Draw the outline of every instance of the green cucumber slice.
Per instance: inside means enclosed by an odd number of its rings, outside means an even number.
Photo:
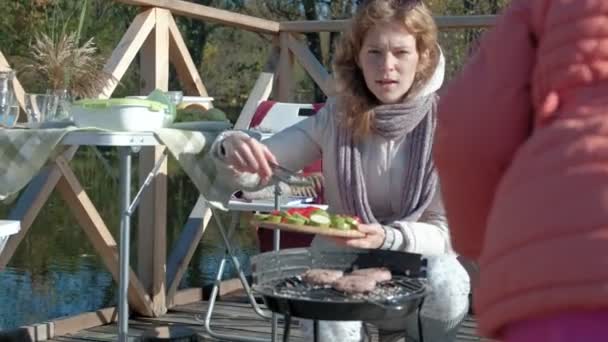
[[[352,226],[355,227],[359,224],[358,220],[352,217],[346,216],[345,219],[346,223],[347,223]]]
[[[345,223],[345,219],[342,217],[338,215],[332,215],[331,218],[331,227],[336,227]]]
[[[326,211],[322,209],[318,209],[311,212],[311,216],[314,215],[323,215],[329,217],[330,217],[330,214]]]
[[[281,223],[282,219],[283,218],[279,215],[271,215],[264,221],[275,223]]]
[[[256,213],[255,215],[254,213],[254,219],[258,221],[264,221],[268,219],[271,215],[269,214]]]
[[[290,224],[299,225],[305,225],[306,221],[305,219],[298,218],[294,216],[293,216],[286,219],[286,223]]]
[[[345,222],[341,222],[335,225],[332,225],[332,228],[340,230],[351,230],[352,226],[349,224]]]
[[[307,220],[308,222],[308,218],[303,215],[299,213],[295,213],[291,216],[299,219],[300,219],[306,222]]]
[[[309,224],[312,226],[325,227],[329,227],[331,223],[331,221],[329,217],[325,215],[316,214],[312,214],[310,217]]]

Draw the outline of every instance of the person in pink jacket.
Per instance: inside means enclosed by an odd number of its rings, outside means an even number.
[[[479,261],[480,279],[473,296],[481,334],[513,341],[608,341],[608,195],[608,0],[513,0],[494,27],[485,34],[476,53],[458,77],[451,82],[440,100],[434,155],[442,185],[442,191],[455,249],[463,255]]]

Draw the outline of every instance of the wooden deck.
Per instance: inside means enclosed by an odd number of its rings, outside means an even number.
[[[220,301],[216,305],[212,322],[212,327],[218,333],[226,333],[236,335],[270,339],[270,322],[255,314],[250,305],[242,302]],[[198,341],[219,341],[212,338],[206,333],[202,322],[197,319],[203,319],[207,308],[207,302],[196,302],[175,307],[165,315],[159,318],[139,318],[130,320],[129,333],[133,340],[138,340],[146,332],[157,326],[171,326],[177,328],[187,328],[198,334]],[[113,324],[89,329],[67,336],[56,337],[50,341],[70,342],[81,341],[117,341],[117,326]],[[489,342],[490,340],[482,339],[475,335],[475,322],[470,316],[461,328],[458,338],[458,342],[484,341]],[[298,322],[294,319],[292,325],[290,341],[305,341],[300,331]],[[377,336],[373,332],[373,340],[377,342]],[[282,333],[281,326],[278,333]]]

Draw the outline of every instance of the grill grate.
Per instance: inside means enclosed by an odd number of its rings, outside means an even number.
[[[336,290],[330,285],[313,285],[306,282],[299,275],[286,278],[267,284],[270,288],[274,296],[290,299],[308,300],[338,302],[377,302],[389,304],[406,300],[410,297],[414,296],[418,296],[426,290],[425,283],[419,279],[393,275],[393,279],[387,282],[378,283],[373,291],[365,293],[349,294]]]

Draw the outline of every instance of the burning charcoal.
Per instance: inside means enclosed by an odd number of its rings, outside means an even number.
[[[333,287],[337,290],[351,294],[356,293],[362,293],[369,292],[374,290],[376,286],[376,281],[367,276],[357,275],[347,275],[338,279],[333,283]]]
[[[306,282],[313,285],[329,285],[333,283],[338,279],[343,276],[343,272],[339,270],[323,269],[310,269],[302,275],[302,279]]]
[[[390,281],[392,278],[391,271],[386,268],[382,268],[366,268],[355,270],[350,274],[355,275],[359,275],[371,278],[377,282],[383,282]]]

